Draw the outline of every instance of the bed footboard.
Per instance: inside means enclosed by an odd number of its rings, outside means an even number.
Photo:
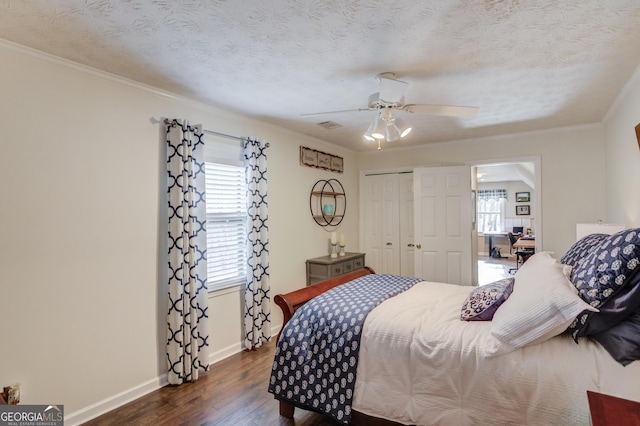
[[[279,294],[274,297],[275,303],[281,308],[283,315],[283,327],[291,318],[297,309],[313,298],[339,285],[346,283],[355,279],[366,275],[376,273],[370,268],[366,266],[362,268],[343,275],[338,276],[307,287],[284,294]],[[277,337],[276,341],[280,340],[279,339],[282,328]]]
[[[275,303],[279,306],[283,314],[283,326],[278,335],[276,341],[280,340],[279,339],[285,324],[291,319],[297,309],[313,298],[335,287],[363,276],[376,273],[370,267],[365,267],[346,274],[335,277],[330,279],[289,293],[276,295],[274,298]],[[280,400],[280,415],[289,418],[293,418],[294,410],[294,405],[290,403]]]

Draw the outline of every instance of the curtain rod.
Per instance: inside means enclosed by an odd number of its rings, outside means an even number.
[[[205,129],[202,129],[203,133],[205,133],[218,136],[232,139],[242,141],[244,141],[246,138],[239,137],[222,133]],[[164,123],[167,125],[171,125],[175,120],[164,119]],[[267,148],[271,145],[268,142],[264,144]]]

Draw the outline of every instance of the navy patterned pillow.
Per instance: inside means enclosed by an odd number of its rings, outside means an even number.
[[[603,239],[575,269],[572,281],[582,299],[595,308],[599,308],[629,284],[634,282],[633,277],[640,269],[640,227],[619,232]],[[568,330],[576,341],[580,337],[587,335],[587,327],[590,317],[598,314],[584,310],[569,327]]]
[[[466,321],[490,321],[498,308],[509,296],[513,292],[514,278],[507,278],[496,282],[478,287],[471,292],[464,302],[461,312],[461,320]]]
[[[599,342],[609,353],[618,362],[625,366],[636,360],[640,360],[640,310],[636,310],[626,319],[607,331],[594,335],[593,338]]]
[[[593,250],[600,243],[610,235],[607,234],[596,233],[585,236],[572,245],[560,259],[560,263],[566,264],[572,266],[573,269],[571,274],[571,278],[575,270]]]

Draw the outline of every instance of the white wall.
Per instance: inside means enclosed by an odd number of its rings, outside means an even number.
[[[605,218],[607,222],[616,223],[623,223],[628,227],[640,227],[640,198],[639,194],[640,182],[640,148],[633,129],[640,123],[640,67],[639,67],[617,100],[604,122],[604,135],[606,146],[606,205],[607,213]]]
[[[604,167],[605,147],[602,141],[602,125],[590,125],[495,137],[427,145],[414,149],[401,148],[393,149],[384,146],[382,150],[359,155],[359,167],[368,170],[397,167],[462,165],[469,162],[487,161],[487,163],[526,157],[540,156],[542,185],[540,190],[541,202],[542,230],[536,217],[536,235],[542,237],[542,249],[560,254],[565,252],[575,240],[575,223],[594,221],[605,216],[605,176]]]
[[[318,179],[338,178],[345,186],[349,207],[339,232],[346,235],[348,249],[357,250],[358,175],[353,154],[339,147],[144,87],[0,42],[0,125],[2,129],[0,163],[0,269],[3,275],[0,284],[0,386],[22,383],[22,404],[64,404],[69,425],[160,385],[159,377],[165,372],[164,333],[166,243],[165,239],[166,189],[163,126],[151,121],[165,117],[187,118],[209,129],[233,135],[258,137],[270,143],[268,172],[272,295],[305,286],[305,259],[326,254],[327,233],[312,220],[309,210],[309,191]],[[241,338],[240,300],[237,292],[210,299],[211,343],[215,358],[239,350]],[[340,174],[299,166],[299,144],[344,156],[345,174]],[[282,322],[279,308],[273,305],[273,326]]]

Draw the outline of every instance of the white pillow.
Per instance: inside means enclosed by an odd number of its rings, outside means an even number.
[[[585,302],[578,296],[577,291],[568,279],[567,266],[559,263],[546,252],[541,252],[530,257],[516,273],[513,292],[507,300],[498,308],[492,320],[491,332],[485,346],[484,355],[488,357],[503,355],[521,347],[539,343],[562,333],[583,310],[599,311]]]

